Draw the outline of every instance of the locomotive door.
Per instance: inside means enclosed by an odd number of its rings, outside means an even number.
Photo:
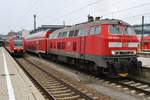
[[[85,59],[85,53],[86,41],[86,36],[81,36],[80,39],[80,57],[83,59]]]

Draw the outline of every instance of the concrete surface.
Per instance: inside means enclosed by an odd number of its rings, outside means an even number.
[[[138,57],[138,60],[142,61],[143,68],[144,67],[149,67],[150,69],[150,58]]]
[[[41,94],[25,74],[22,70],[13,59],[6,50],[2,47],[0,47],[0,100],[45,100],[44,98]]]

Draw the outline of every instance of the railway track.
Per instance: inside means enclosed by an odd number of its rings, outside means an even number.
[[[122,86],[122,87],[126,87],[130,89],[131,91],[132,89],[132,92],[142,96],[146,96],[146,97],[150,98],[150,83],[148,83],[134,79],[127,78],[127,79],[122,80],[114,82],[116,83]]]
[[[145,99],[143,100],[148,100],[146,99],[150,100],[150,82],[144,81],[145,80],[140,80],[135,78],[127,77],[129,78],[119,79],[110,79],[103,77],[101,78],[100,76],[100,78],[96,76],[96,77],[92,75],[91,77],[95,77],[97,80],[97,78],[101,81],[102,79],[102,82],[110,85],[111,87],[112,85],[112,84],[116,86],[117,88],[121,88],[120,89],[129,91],[129,92],[138,96],[144,96]]]
[[[41,65],[36,63],[37,62],[32,62],[32,61],[25,58],[18,58],[16,60],[22,68],[30,78],[33,82],[40,90],[45,97],[46,98],[50,100],[108,100],[108,98],[106,99],[105,97],[97,95],[97,94],[93,92],[89,92],[88,89],[86,89],[78,85],[73,83],[74,82],[67,81],[67,79],[63,79],[64,78],[60,76],[57,76],[55,72],[53,71],[48,70],[50,69],[45,69],[45,67]],[[61,79],[59,78],[63,78]]]
[[[92,78],[94,77],[97,78],[94,80],[98,80],[97,79],[100,80],[105,80],[103,81],[104,83],[107,82],[111,85],[111,84],[115,84],[117,88],[119,86],[121,88],[123,89],[121,90],[128,89],[126,90],[137,95],[138,96],[144,96],[144,98],[148,98],[148,100],[150,100],[150,83],[138,80],[139,79],[135,79],[129,78],[116,80],[108,79],[99,77],[94,75],[89,74],[87,75],[91,77]],[[35,62],[37,61],[36,59]]]

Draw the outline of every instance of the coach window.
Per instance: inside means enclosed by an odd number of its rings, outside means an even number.
[[[51,39],[52,35],[49,35],[49,39]]]
[[[70,31],[69,33],[69,37],[73,37],[74,35],[74,31]]]
[[[75,30],[74,35],[74,36],[78,36],[79,30]]]
[[[62,38],[63,37],[67,37],[67,32],[63,32]]]
[[[49,34],[49,39],[51,39],[53,34],[51,34],[50,36]]]
[[[61,38],[62,37],[62,33],[59,33],[58,38]]]
[[[54,38],[55,34],[56,33],[50,35],[51,40],[52,39]]]
[[[53,38],[55,39],[59,37],[57,36],[60,34],[56,33],[55,33]]]
[[[50,35],[50,39],[54,39],[55,37],[55,33]]]

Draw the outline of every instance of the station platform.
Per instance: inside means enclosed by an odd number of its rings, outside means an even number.
[[[150,68],[150,58],[138,57],[138,60],[141,61],[142,61],[142,63],[143,67],[147,67]]]
[[[22,70],[17,64],[14,60],[9,54],[3,47],[0,47],[0,100],[45,100],[44,98],[38,90],[33,84],[30,80],[25,74]]]

